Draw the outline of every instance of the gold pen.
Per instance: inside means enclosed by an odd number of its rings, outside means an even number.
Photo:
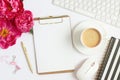
[[[21,42],[21,44],[25,57],[29,68],[32,73],[33,73],[32,68],[28,55],[27,50],[23,42]]]

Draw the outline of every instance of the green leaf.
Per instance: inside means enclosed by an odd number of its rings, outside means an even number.
[[[33,34],[33,29],[32,30],[31,28],[30,33]]]

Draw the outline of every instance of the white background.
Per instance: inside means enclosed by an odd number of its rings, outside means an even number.
[[[12,55],[16,55],[16,60],[15,60],[17,63],[21,68],[16,74],[13,74],[12,71],[14,68],[13,66],[4,64],[2,63],[0,63],[0,80],[77,80],[74,76],[74,74],[72,73],[57,74],[45,75],[39,75],[35,74],[34,56],[33,39],[32,35],[29,33],[25,33],[27,34],[23,34],[17,41],[16,45],[15,45],[11,47],[6,50],[0,50],[0,56],[4,56],[7,55],[11,57]],[[52,0],[24,0],[24,5],[25,9],[31,10],[33,13],[34,17],[40,17],[51,16],[68,15],[71,17],[71,23],[72,27],[73,27],[81,21],[90,19],[90,18],[77,14],[73,12],[71,12],[67,10],[57,7],[53,5],[52,4]],[[28,66],[26,62],[25,57],[22,50],[20,42],[23,41],[28,51],[30,59],[31,59],[32,66],[34,70],[34,71],[33,75],[29,70]],[[105,29],[107,33],[107,35],[112,36],[114,36],[120,38],[120,29],[112,27],[108,25],[106,25]]]

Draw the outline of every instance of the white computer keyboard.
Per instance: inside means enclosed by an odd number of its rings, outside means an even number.
[[[116,27],[119,27],[120,29],[120,0],[53,0],[53,4],[54,4],[61,7],[68,9],[75,12],[80,13],[84,15],[88,16],[103,22],[107,23]]]

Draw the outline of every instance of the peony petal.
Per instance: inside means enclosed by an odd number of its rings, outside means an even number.
[[[0,25],[1,23],[0,28],[0,47],[3,49],[5,49],[9,47],[10,46],[14,45],[16,42],[17,38],[21,36],[21,32],[19,32],[15,26],[11,23],[12,22],[8,20],[4,20],[0,19]],[[8,32],[9,33],[5,33],[5,35],[3,32],[4,30]]]
[[[0,13],[10,20],[12,19],[24,11],[23,4],[24,3],[20,0],[1,0],[0,3]]]
[[[32,28],[34,24],[33,21],[33,16],[31,11],[27,10],[25,11],[20,15],[15,18],[15,23],[19,31],[20,30],[22,32],[29,32]]]

